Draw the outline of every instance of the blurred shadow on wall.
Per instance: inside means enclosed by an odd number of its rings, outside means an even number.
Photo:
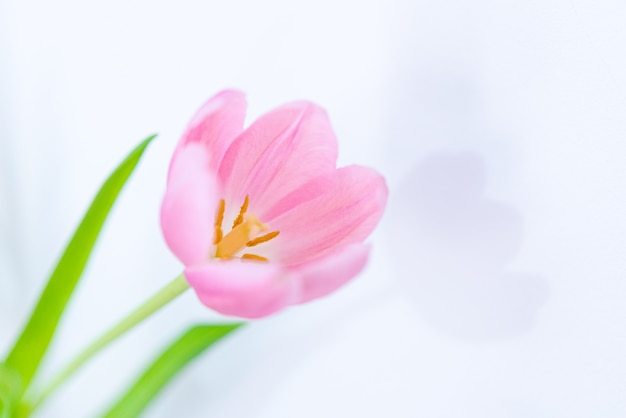
[[[523,218],[512,206],[488,198],[483,195],[485,183],[485,166],[481,156],[471,151],[435,153],[421,160],[398,188],[390,207],[391,231],[394,241],[399,244],[395,264],[399,269],[399,280],[405,294],[423,317],[440,330],[455,337],[475,340],[501,338],[523,333],[531,328],[538,309],[547,300],[548,290],[546,281],[538,275],[525,272],[509,271],[507,264],[511,262],[521,247],[523,232]]]

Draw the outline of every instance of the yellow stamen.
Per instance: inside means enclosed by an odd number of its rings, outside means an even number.
[[[279,235],[280,231],[275,231],[256,238],[246,243],[246,246],[251,247],[268,241],[274,238]]]
[[[244,219],[244,215],[246,212],[248,207],[249,201],[249,197],[250,196],[246,195],[243,205],[241,207],[239,214],[235,220],[233,224],[233,228],[237,227],[238,225],[242,223]]]
[[[259,261],[266,262],[269,260],[266,258],[255,254],[251,254],[247,253],[241,256],[241,259],[245,261],[245,260],[254,261]]]
[[[228,257],[233,255],[242,248],[252,239],[261,232],[268,230],[268,226],[259,221],[255,215],[251,213],[247,213],[242,216],[242,221],[235,227],[217,244],[216,257]]]
[[[259,255],[246,253],[240,256],[236,255],[245,247],[252,247],[271,240],[279,235],[279,231],[270,232],[264,235],[258,236],[259,234],[268,230],[268,226],[264,224],[258,219],[254,213],[248,213],[249,199],[249,195],[246,195],[238,215],[233,224],[232,230],[225,235],[222,227],[225,211],[225,200],[221,199],[219,205],[215,222],[215,236],[213,241],[216,246],[215,257],[225,260],[234,258],[238,258],[244,261],[255,261],[268,262],[267,258]]]
[[[218,212],[217,217],[215,223],[215,235],[213,244],[217,244],[221,241],[223,236],[222,225],[225,209],[225,201],[226,200],[222,199],[220,201],[220,205],[218,209]]]

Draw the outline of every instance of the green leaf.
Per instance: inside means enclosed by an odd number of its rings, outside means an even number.
[[[244,324],[242,323],[223,325],[199,325],[191,328],[172,344],[149,366],[135,383],[102,418],[131,418],[138,417],[151,402],[161,391],[169,381],[175,377],[187,364],[207,349]]]
[[[121,190],[149,144],[157,135],[152,135],[138,145],[115,170],[101,187],[73,236],[52,274],[25,328],[6,360],[6,365],[18,374],[22,383],[20,395],[25,391],[35,374],[53,337],[59,321],[87,263],[92,250],[108,214]]]
[[[21,392],[21,384],[19,376],[14,370],[2,363],[0,363],[0,418],[9,418],[12,416]]]

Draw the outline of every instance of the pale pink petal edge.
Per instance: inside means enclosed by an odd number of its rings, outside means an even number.
[[[184,265],[192,265],[208,259],[212,246],[215,212],[220,193],[215,175],[209,170],[207,162],[208,158],[205,148],[199,144],[189,144],[174,156],[171,167],[171,177],[161,205],[160,220],[163,236],[169,248]]]
[[[246,97],[243,92],[235,90],[225,90],[218,93],[206,101],[198,110],[190,121],[178,144],[174,154],[174,159],[181,149],[192,143],[202,143],[206,146],[209,153],[209,167],[216,172],[226,151],[236,137],[242,133],[247,107]],[[168,178],[171,174],[171,168]]]
[[[225,315],[251,319],[261,318],[273,314],[298,300],[299,290],[292,274],[284,269],[280,265],[271,263],[266,264],[251,262],[229,261],[231,262],[208,262],[204,264],[187,267],[184,273],[189,285],[193,288],[201,302],[206,306]]]
[[[300,298],[297,303],[304,303],[327,295],[335,291],[345,285],[360,273],[364,269],[367,264],[371,247],[369,244],[354,244],[347,246],[338,252],[320,259],[291,269],[297,276],[300,290]]]

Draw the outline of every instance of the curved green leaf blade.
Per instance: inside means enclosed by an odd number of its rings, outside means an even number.
[[[70,241],[51,276],[25,328],[6,360],[6,365],[18,374],[22,383],[21,392],[26,390],[37,370],[53,337],[61,317],[87,263],[95,243],[108,214],[120,192],[149,144],[157,135],[152,135],[140,143],[115,170],[103,184]]]
[[[12,417],[21,391],[21,384],[19,376],[16,372],[4,364],[0,362],[0,418],[8,418]]]
[[[207,349],[244,324],[242,323],[223,325],[199,325],[191,328],[164,351],[107,413],[101,417],[106,418],[137,418],[167,384],[171,380],[190,362]]]

